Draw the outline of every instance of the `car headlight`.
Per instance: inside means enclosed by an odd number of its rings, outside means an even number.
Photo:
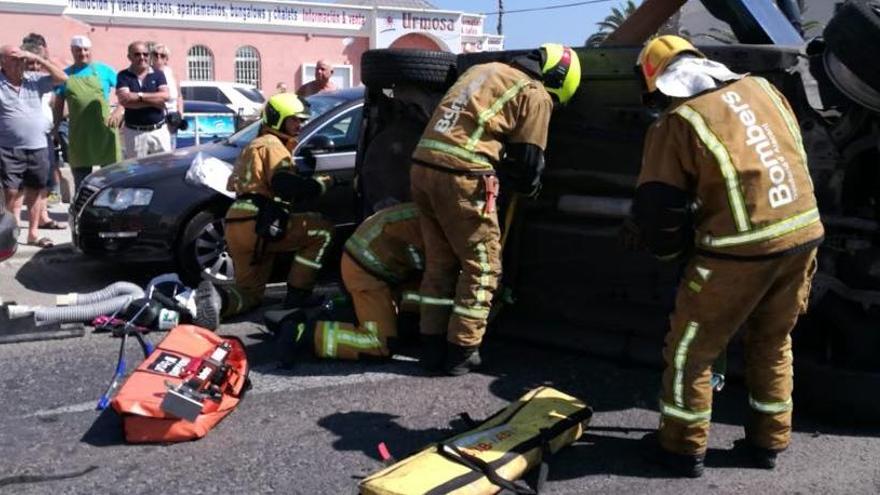
[[[153,193],[152,189],[140,188],[114,188],[110,187],[101,191],[93,203],[94,206],[105,207],[115,211],[121,211],[133,206],[145,206],[150,204]]]

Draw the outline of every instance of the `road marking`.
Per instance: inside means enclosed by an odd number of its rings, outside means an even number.
[[[95,409],[97,401],[90,401],[77,404],[69,405],[51,409],[46,409],[38,411],[22,416],[23,418],[34,417],[40,417],[51,416],[60,414],[84,412]]]
[[[344,375],[334,374],[324,374],[323,368],[335,366],[339,370],[339,363],[331,361],[317,361],[305,363],[296,369],[297,374],[305,371],[306,375],[283,374],[285,370],[280,370],[273,364],[251,368],[249,376],[254,388],[247,394],[262,394],[289,391],[299,391],[322,388],[343,386],[359,383],[375,383],[393,380],[405,376],[398,371],[403,362],[414,363],[417,359],[395,355],[392,362],[385,364],[376,364],[348,363],[356,367],[370,368],[363,372],[353,371]],[[22,418],[43,417],[63,414],[78,413],[95,410],[97,400],[53,408],[40,410],[21,416]],[[403,366],[409,367],[413,364],[403,364]]]

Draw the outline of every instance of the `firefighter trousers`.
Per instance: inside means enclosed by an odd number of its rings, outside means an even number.
[[[333,359],[356,360],[366,357],[381,358],[390,357],[389,342],[398,337],[398,312],[404,310],[405,302],[400,302],[401,292],[405,284],[395,287],[371,274],[354,261],[348,253],[343,253],[341,263],[341,273],[344,285],[351,297],[358,322],[357,326],[347,322],[319,321],[315,324],[314,352],[317,357]]]
[[[500,246],[500,230],[496,211],[486,211],[486,192],[483,177],[455,174],[415,164],[411,168],[412,196],[420,211],[420,224],[425,246],[425,269],[419,294],[421,298],[421,321],[420,332],[425,335],[446,335],[447,341],[458,346],[471,347],[480,345],[485,331],[492,300],[501,273]]]
[[[809,251],[760,261],[741,261],[695,256],[688,264],[679,287],[663,354],[666,366],[663,374],[659,439],[664,450],[687,455],[700,455],[706,452],[712,403],[711,366],[740,327],[744,330],[746,382],[749,393],[750,417],[746,426],[746,438],[752,445],[773,450],[783,450],[789,445],[791,428],[793,376],[793,358],[790,334],[800,314],[806,311],[812,278],[816,268],[815,248]]]
[[[288,285],[301,289],[312,289],[325,252],[331,243],[334,231],[334,223],[315,213],[291,214],[288,224],[286,235],[281,240],[259,243],[255,228],[255,220],[226,219],[225,236],[228,251],[232,259],[235,272],[235,282],[233,286],[224,288],[227,301],[222,313],[224,317],[240,314],[260,305],[266,285],[270,278],[275,256],[295,253],[293,262],[287,280]]]

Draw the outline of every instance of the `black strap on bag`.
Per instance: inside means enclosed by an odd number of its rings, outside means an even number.
[[[501,476],[487,463],[481,459],[465,452],[452,444],[439,443],[437,448],[439,454],[448,459],[463,465],[475,471],[481,472],[491,483],[517,495],[537,495],[538,491],[529,487],[521,482],[507,480]]]
[[[525,483],[514,483],[500,476],[492,465],[459,449],[453,445],[442,443],[438,443],[437,452],[445,457],[468,467],[474,471],[473,475],[482,474],[492,483],[511,493],[516,494],[539,494],[544,488],[549,472],[549,464],[552,453],[550,446],[551,440],[570,428],[589,419],[593,412],[591,408],[585,407],[553,425],[548,428],[541,429],[538,435],[514,447],[503,458],[492,462],[500,466],[517,454],[521,454],[540,445],[542,453],[538,474],[534,489],[521,486]],[[471,476],[466,475],[442,485],[427,493],[431,495],[445,493],[454,488],[456,489],[476,480]],[[505,415],[499,424],[509,422],[528,402],[524,402],[521,406],[511,411],[503,409],[486,419],[481,425]],[[504,461],[508,455],[512,456]]]
[[[540,429],[542,456],[535,488],[536,494],[542,492],[549,474],[549,460],[552,454],[550,446],[550,432],[546,429]]]

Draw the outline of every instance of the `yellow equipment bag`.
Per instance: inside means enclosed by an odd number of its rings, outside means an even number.
[[[546,478],[548,456],[580,438],[593,410],[580,400],[549,387],[540,387],[529,392],[473,429],[428,447],[364,479],[358,486],[362,495],[466,494],[471,495],[494,494],[504,489],[519,494],[536,494]],[[532,489],[517,480],[537,465],[541,465],[537,489]]]

